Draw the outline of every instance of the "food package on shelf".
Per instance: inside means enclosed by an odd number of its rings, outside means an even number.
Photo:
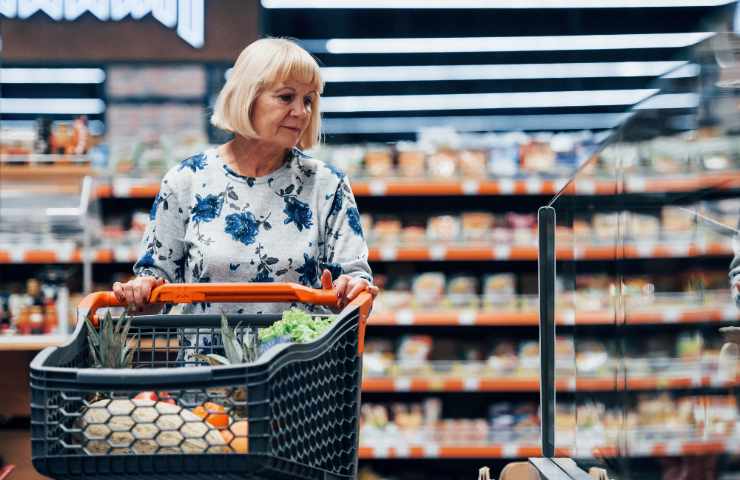
[[[508,212],[505,216],[507,226],[512,230],[512,243],[519,245],[523,245],[536,244],[537,234],[536,228],[537,224],[536,214],[521,214],[512,212]]]
[[[685,143],[674,137],[667,137],[654,139],[641,145],[641,149],[646,159],[647,168],[650,173],[659,175],[688,173],[690,170],[689,151]]]
[[[396,146],[398,152],[398,170],[399,176],[406,178],[424,178],[426,175],[426,168],[425,153],[420,147],[415,144],[408,144],[401,142]]]
[[[675,206],[663,206],[661,213],[661,220],[662,236],[665,241],[673,241],[681,239],[689,239],[693,237],[696,231],[696,223],[693,215],[684,208]]]
[[[363,147],[356,145],[345,145],[341,146],[332,146],[329,156],[329,163],[333,165],[342,171],[351,178],[352,178],[360,174],[365,151]]]
[[[429,376],[433,374],[432,365],[429,361],[429,356],[433,346],[433,338],[428,335],[409,335],[401,338],[398,346],[397,355],[398,362],[391,369],[393,376]]]
[[[592,220],[593,231],[595,239],[606,242],[611,242],[613,243],[619,241],[618,235],[620,234],[621,230],[620,225],[624,225],[622,216],[621,214],[615,212],[611,213],[594,214]]]
[[[451,307],[456,308],[478,309],[479,305],[479,298],[477,294],[478,288],[478,281],[476,277],[470,276],[455,276],[448,281],[447,288],[447,297]]]
[[[519,154],[520,152],[519,142],[526,138],[524,134],[516,136],[510,135],[496,138],[489,149],[487,166],[488,174],[492,177],[513,177],[519,172],[520,158]]]
[[[445,287],[446,279],[445,275],[440,272],[429,272],[418,275],[414,280],[412,287],[414,306],[420,309],[434,309],[440,307],[443,299]]]
[[[609,356],[604,342],[597,340],[582,340],[576,343],[576,367],[579,376],[607,376],[611,373],[610,368]]]
[[[495,219],[494,215],[486,212],[464,212],[461,217],[461,227],[463,240],[467,242],[488,241]]]
[[[612,302],[611,291],[612,285],[611,278],[606,275],[580,275],[576,277],[576,290],[574,293],[575,307],[577,311],[603,311],[609,308]]]
[[[492,375],[500,377],[512,376],[516,374],[518,367],[519,361],[516,344],[511,340],[498,340],[495,344],[486,362],[487,367],[492,371]]]
[[[407,225],[402,228],[401,237],[401,243],[408,245],[412,245],[425,244],[427,240],[427,230],[425,226],[413,224],[411,225]]]
[[[693,332],[685,332],[680,334],[677,339],[676,346],[676,354],[679,359],[688,361],[697,362],[701,359],[704,347],[704,339],[701,333],[697,331]]]
[[[462,150],[459,154],[459,167],[461,176],[466,178],[483,179],[486,177],[486,157],[485,152],[478,150]]]
[[[427,236],[432,241],[452,242],[458,240],[460,237],[460,220],[458,217],[451,215],[439,215],[429,218],[427,226]]]
[[[505,311],[515,310],[517,302],[516,295],[516,278],[514,274],[508,273],[503,273],[499,274],[491,274],[484,277],[482,300],[484,310]]]
[[[626,221],[626,233],[627,237],[635,241],[652,240],[658,240],[660,233],[660,222],[658,218],[652,215],[643,214],[632,212],[624,212],[624,218]],[[619,241],[615,236],[614,241]]]
[[[692,150],[695,155],[699,157],[701,165],[705,170],[712,171],[725,171],[737,166],[733,160],[732,155],[733,149],[736,153],[740,145],[733,145],[733,142],[737,142],[736,138],[719,137],[699,140],[695,141],[692,146]]]
[[[573,220],[573,233],[575,242],[580,245],[585,244],[593,238],[594,234],[592,226],[590,221],[586,219],[581,218]]]
[[[521,168],[523,171],[533,173],[548,173],[553,171],[555,166],[556,157],[555,153],[552,149],[549,140],[546,135],[538,138],[533,138],[528,142],[522,145],[520,150]]]
[[[372,229],[374,241],[381,245],[397,243],[400,242],[402,226],[400,219],[396,217],[386,216],[376,218]]]
[[[365,344],[365,351],[363,355],[363,370],[366,375],[377,376],[388,375],[392,365],[394,364],[395,358],[392,342],[387,339],[368,339]]]
[[[393,163],[390,149],[384,147],[374,146],[370,146],[365,153],[365,158],[364,158],[366,174],[371,177],[386,178],[393,175]]]
[[[458,167],[458,156],[456,151],[449,149],[441,149],[427,157],[427,166],[430,176],[434,178],[446,179],[455,177],[457,175]]]
[[[540,365],[539,346],[538,341],[524,341],[519,344],[519,350],[518,354],[519,362],[519,368],[518,372],[520,376],[533,376],[538,374]]]

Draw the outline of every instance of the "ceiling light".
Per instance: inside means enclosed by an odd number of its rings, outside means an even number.
[[[81,98],[0,98],[0,114],[88,114],[93,115],[105,113],[105,104],[101,99]]]
[[[99,84],[103,83],[106,77],[104,70],[99,68],[0,68],[0,83],[5,84]]]

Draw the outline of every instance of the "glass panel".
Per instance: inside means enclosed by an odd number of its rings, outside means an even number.
[[[620,129],[612,134],[551,202],[557,215],[556,340],[556,453],[577,458],[582,467],[601,466],[617,479],[728,479],[740,476],[740,438],[738,408],[738,347],[740,336],[734,329],[739,320],[740,268],[732,269],[731,265],[740,265],[740,237],[737,229],[740,206],[740,113],[736,34],[719,33],[689,50],[686,64],[658,79],[657,94],[635,106]],[[720,33],[727,23],[716,28]]]

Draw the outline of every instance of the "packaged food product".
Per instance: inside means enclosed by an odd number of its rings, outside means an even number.
[[[576,365],[579,373],[593,374],[600,373],[605,373],[609,358],[606,348],[603,342],[596,340],[586,340],[578,342],[576,357]]]
[[[634,240],[643,240],[658,239],[660,232],[660,222],[658,218],[652,215],[641,214],[632,212],[626,212],[627,228],[627,235]]]
[[[483,151],[475,150],[464,150],[459,153],[459,168],[462,176],[468,178],[483,179],[486,175],[486,156]]]
[[[594,214],[592,221],[593,229],[595,237],[599,240],[615,242],[618,237],[621,218],[619,214],[615,213],[604,213],[602,214]]]
[[[379,244],[388,243],[396,243],[400,241],[401,229],[401,223],[400,219],[393,217],[380,217],[375,220],[373,230],[373,237]]]
[[[415,148],[403,146],[403,148],[399,143],[398,150],[398,172],[401,177],[412,178],[423,178],[426,174],[426,170],[425,153],[418,147]]]
[[[328,156],[330,158],[329,163],[335,166],[349,176],[353,177],[360,174],[364,153],[364,147],[353,145],[344,145],[342,146],[332,146]]]
[[[435,308],[440,306],[443,296],[445,285],[445,275],[440,272],[430,272],[418,275],[413,282],[412,289],[415,306],[419,308]]]
[[[429,173],[431,177],[440,178],[450,178],[456,175],[458,168],[458,159],[455,151],[446,149],[440,149],[440,150],[429,156],[427,162]]]
[[[520,149],[521,167],[524,171],[536,173],[545,173],[550,172],[554,169],[556,156],[550,146],[549,140],[543,139],[539,140],[532,139],[528,143],[521,145]]]
[[[411,335],[402,337],[397,350],[397,357],[400,362],[416,362],[427,361],[433,345],[433,340],[431,336],[427,335]]]
[[[461,225],[463,240],[468,241],[487,241],[491,232],[495,218],[492,214],[485,212],[466,212],[462,214],[461,221]]]
[[[460,236],[460,222],[459,218],[451,215],[438,215],[430,218],[427,225],[427,234],[429,239],[433,241],[456,241]]]
[[[365,169],[368,176],[373,177],[390,177],[393,173],[393,166],[391,153],[389,149],[385,148],[370,148],[365,154]]]
[[[416,225],[411,225],[403,227],[401,234],[401,241],[405,244],[422,244],[426,242],[427,236],[426,230],[424,227]]]
[[[499,274],[491,274],[484,277],[482,292],[483,303],[484,309],[491,310],[513,310],[516,306],[516,278],[514,274],[508,273],[503,273]]]
[[[519,347],[519,366],[521,375],[528,375],[538,370],[540,361],[539,352],[539,345],[537,341],[523,341]]]
[[[453,308],[478,308],[478,295],[477,297],[478,283],[477,278],[472,276],[457,276],[449,279],[447,286],[447,297],[450,303]]]

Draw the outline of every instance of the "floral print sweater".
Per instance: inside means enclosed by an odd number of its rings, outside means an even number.
[[[142,242],[142,254],[134,266],[134,274],[161,277],[170,282],[185,283],[212,282],[295,282],[319,289],[322,269],[329,269],[334,279],[343,274],[365,278],[372,283],[372,273],[367,261],[368,251],[354,197],[347,178],[342,172],[295,149],[289,152],[282,167],[268,175],[260,177],[244,177],[232,170],[213,148],[187,159],[171,169],[164,177],[150,213],[150,222]],[[201,304],[184,306],[182,313],[280,313],[292,305],[279,303],[229,304]]]

